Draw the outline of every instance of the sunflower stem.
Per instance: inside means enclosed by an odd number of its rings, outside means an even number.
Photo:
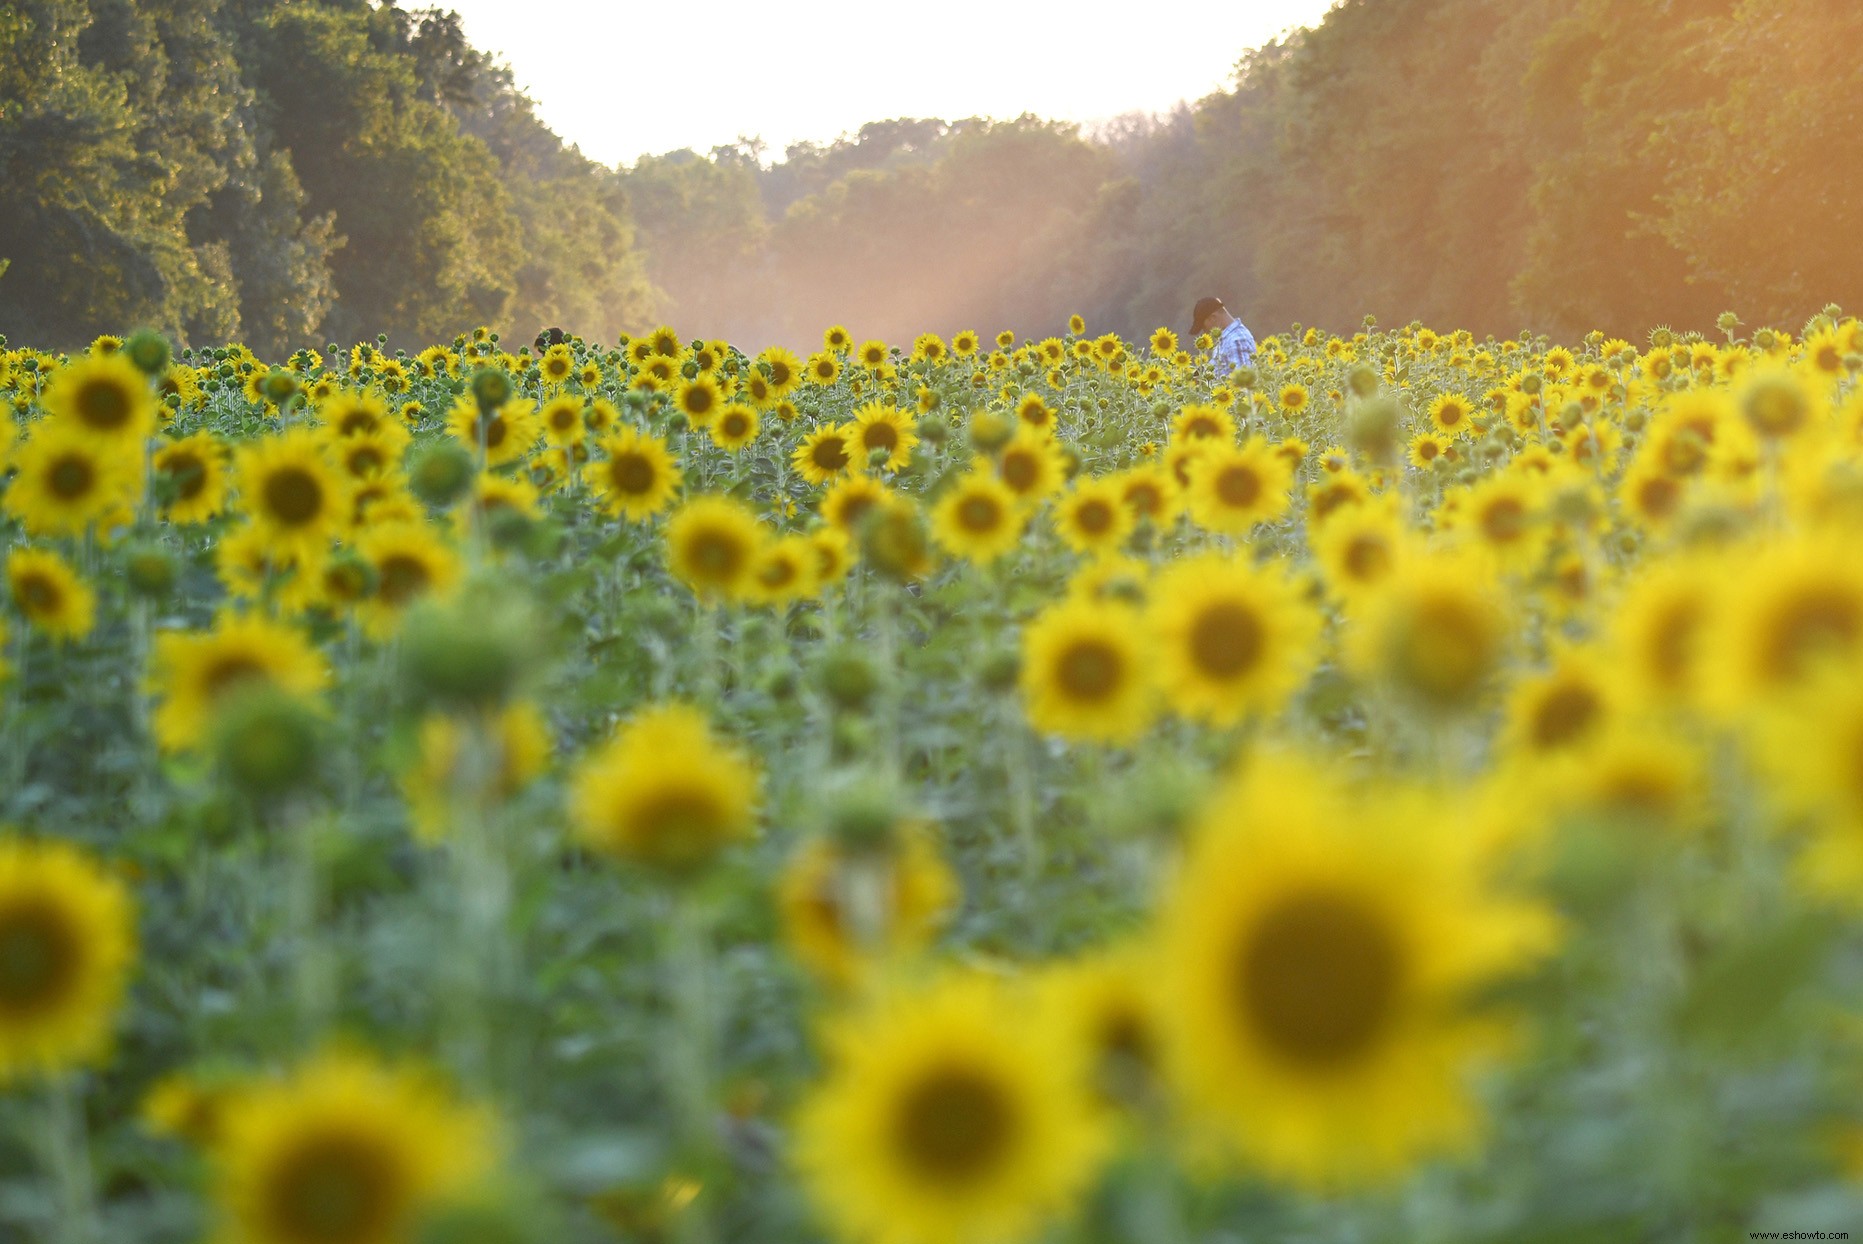
[[[83,1084],[81,1073],[73,1073],[55,1078],[48,1086],[46,1098],[45,1140],[46,1156],[55,1184],[56,1216],[52,1238],[62,1244],[97,1244],[102,1238],[98,1220],[88,1132],[83,1105]]]
[[[661,1045],[667,1089],[672,1099],[680,1147],[699,1176],[701,1187],[716,1180],[717,1156],[712,1113],[714,1024],[711,972],[712,960],[709,923],[702,898],[688,887],[673,894],[663,953],[665,978],[670,1004],[669,1024]],[[708,1244],[713,1238],[707,1197],[703,1191],[678,1217],[681,1244]]]
[[[295,809],[285,812],[283,828],[291,843],[288,911],[289,941],[293,949],[294,981],[299,1035],[314,1041],[329,1020],[333,996],[333,963],[320,935],[320,910],[322,903],[322,858],[324,850],[325,818],[318,814],[302,815]]]
[[[454,958],[459,978],[450,994],[454,1007],[455,1063],[463,1077],[489,1091],[494,1090],[496,1013],[509,975],[510,948],[505,933],[511,898],[509,868],[496,829],[492,791],[504,764],[495,731],[488,722],[475,717],[460,722],[461,744],[453,776],[455,796],[450,802],[456,819],[451,843],[456,923]]]

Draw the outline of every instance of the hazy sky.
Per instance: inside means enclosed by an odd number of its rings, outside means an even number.
[[[704,151],[743,136],[762,136],[774,157],[795,140],[831,140],[867,121],[897,117],[1013,117],[1029,111],[1048,118],[1092,122],[1132,111],[1161,111],[1226,86],[1239,55],[1291,27],[1315,24],[1334,0],[1212,0],[1200,5],[997,2],[978,5],[761,3],[726,0],[659,11],[608,0],[434,0],[460,12],[473,45],[504,57],[551,127],[591,158],[612,164],[684,147]]]

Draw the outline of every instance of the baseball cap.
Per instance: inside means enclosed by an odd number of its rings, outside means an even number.
[[[1199,327],[1209,314],[1219,309],[1226,309],[1221,300],[1213,297],[1203,297],[1196,303],[1193,312],[1190,331],[1193,336],[1199,331]]]

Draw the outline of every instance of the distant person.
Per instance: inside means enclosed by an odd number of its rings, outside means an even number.
[[[1208,332],[1212,337],[1211,358],[1217,376],[1226,377],[1238,368],[1251,365],[1256,351],[1256,342],[1248,328],[1226,308],[1221,300],[1213,297],[1204,297],[1195,304],[1191,332],[1193,338]]]

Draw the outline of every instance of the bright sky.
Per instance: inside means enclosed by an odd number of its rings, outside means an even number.
[[[670,20],[616,0],[433,0],[460,13],[472,44],[505,58],[549,125],[591,158],[611,165],[688,146],[702,152],[745,136],[761,136],[774,158],[792,141],[830,141],[868,121],[899,117],[1013,117],[1028,111],[1052,119],[1095,122],[1133,111],[1158,112],[1226,86],[1240,54],[1291,28],[1316,24],[1334,0],[1219,0],[1195,7],[1001,0],[979,6],[884,3],[873,5],[727,0],[671,10]]]

